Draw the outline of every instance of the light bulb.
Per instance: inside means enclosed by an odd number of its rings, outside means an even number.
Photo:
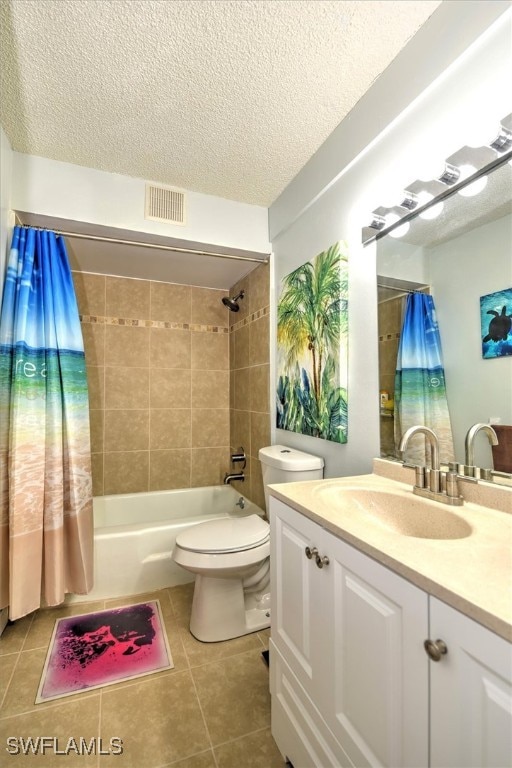
[[[405,222],[404,224],[398,227],[389,233],[389,235],[395,238],[401,237],[407,233],[410,227],[409,222]],[[385,226],[388,227],[395,223],[399,221],[401,217],[395,213],[391,213],[386,215],[385,220]]]
[[[441,202],[423,212],[419,214],[420,218],[427,220],[431,220],[439,216],[443,209],[445,203]],[[418,206],[423,206],[435,197],[430,193],[424,190],[417,195],[418,199]]]
[[[406,222],[390,232],[389,235],[394,238],[399,238],[404,236],[409,230],[410,226],[409,222]]]
[[[487,176],[483,176],[461,190],[457,193],[465,197],[471,197],[476,195],[484,189],[487,183]],[[464,180],[476,172],[477,169],[473,166],[468,164],[460,166],[460,181]]]

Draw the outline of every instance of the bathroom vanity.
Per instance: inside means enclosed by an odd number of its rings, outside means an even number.
[[[512,763],[512,514],[512,492],[505,488],[491,498],[498,510],[468,501],[456,510],[412,496],[412,485],[374,474],[367,476],[273,486],[270,491],[272,609],[271,658],[272,732],[280,750],[298,768],[343,768],[353,766],[495,768]],[[381,472],[388,462],[376,461]]]

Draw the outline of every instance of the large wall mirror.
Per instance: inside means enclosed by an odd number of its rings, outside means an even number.
[[[501,158],[501,164],[494,163],[490,174],[481,176],[473,187],[466,187],[466,195],[458,193],[443,198],[442,209],[432,207],[413,219],[410,215],[408,231],[399,238],[400,229],[379,237],[377,244],[377,272],[379,312],[379,366],[381,397],[381,456],[398,460],[394,406],[395,380],[398,347],[403,330],[404,305],[410,292],[431,293],[435,305],[443,356],[447,400],[453,440],[454,460],[459,466],[465,463],[465,437],[471,426],[477,423],[495,423],[500,441],[499,458],[484,432],[476,436],[474,465],[494,470],[484,475],[493,482],[510,484],[512,479],[512,355],[491,338],[490,342],[499,355],[484,358],[482,320],[488,325],[494,320],[490,333],[500,340],[495,331],[502,327],[507,330],[512,314],[512,170],[508,154]],[[481,310],[481,297],[499,293],[497,309]],[[512,348],[512,327],[505,342]]]

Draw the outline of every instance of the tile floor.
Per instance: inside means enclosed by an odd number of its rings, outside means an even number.
[[[187,584],[136,597],[67,606],[39,611],[8,626],[0,638],[0,764],[5,767],[21,768],[26,765],[41,765],[45,768],[65,768],[76,765],[85,768],[160,768],[171,766],[178,768],[282,768],[285,764],[270,734],[270,697],[268,687],[268,671],[260,652],[268,646],[268,630],[225,642],[208,644],[195,640],[187,628],[194,584]],[[38,705],[34,701],[55,620],[59,617],[159,598],[175,667],[170,670]],[[49,750],[44,754],[9,754],[7,737],[51,736],[59,738],[59,748],[70,739],[101,737],[104,752],[112,736],[123,739],[123,753],[119,755],[56,755]]]

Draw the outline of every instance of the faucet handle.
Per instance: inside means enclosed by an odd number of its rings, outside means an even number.
[[[425,488],[425,466],[415,466],[415,483],[416,487],[421,488]]]

